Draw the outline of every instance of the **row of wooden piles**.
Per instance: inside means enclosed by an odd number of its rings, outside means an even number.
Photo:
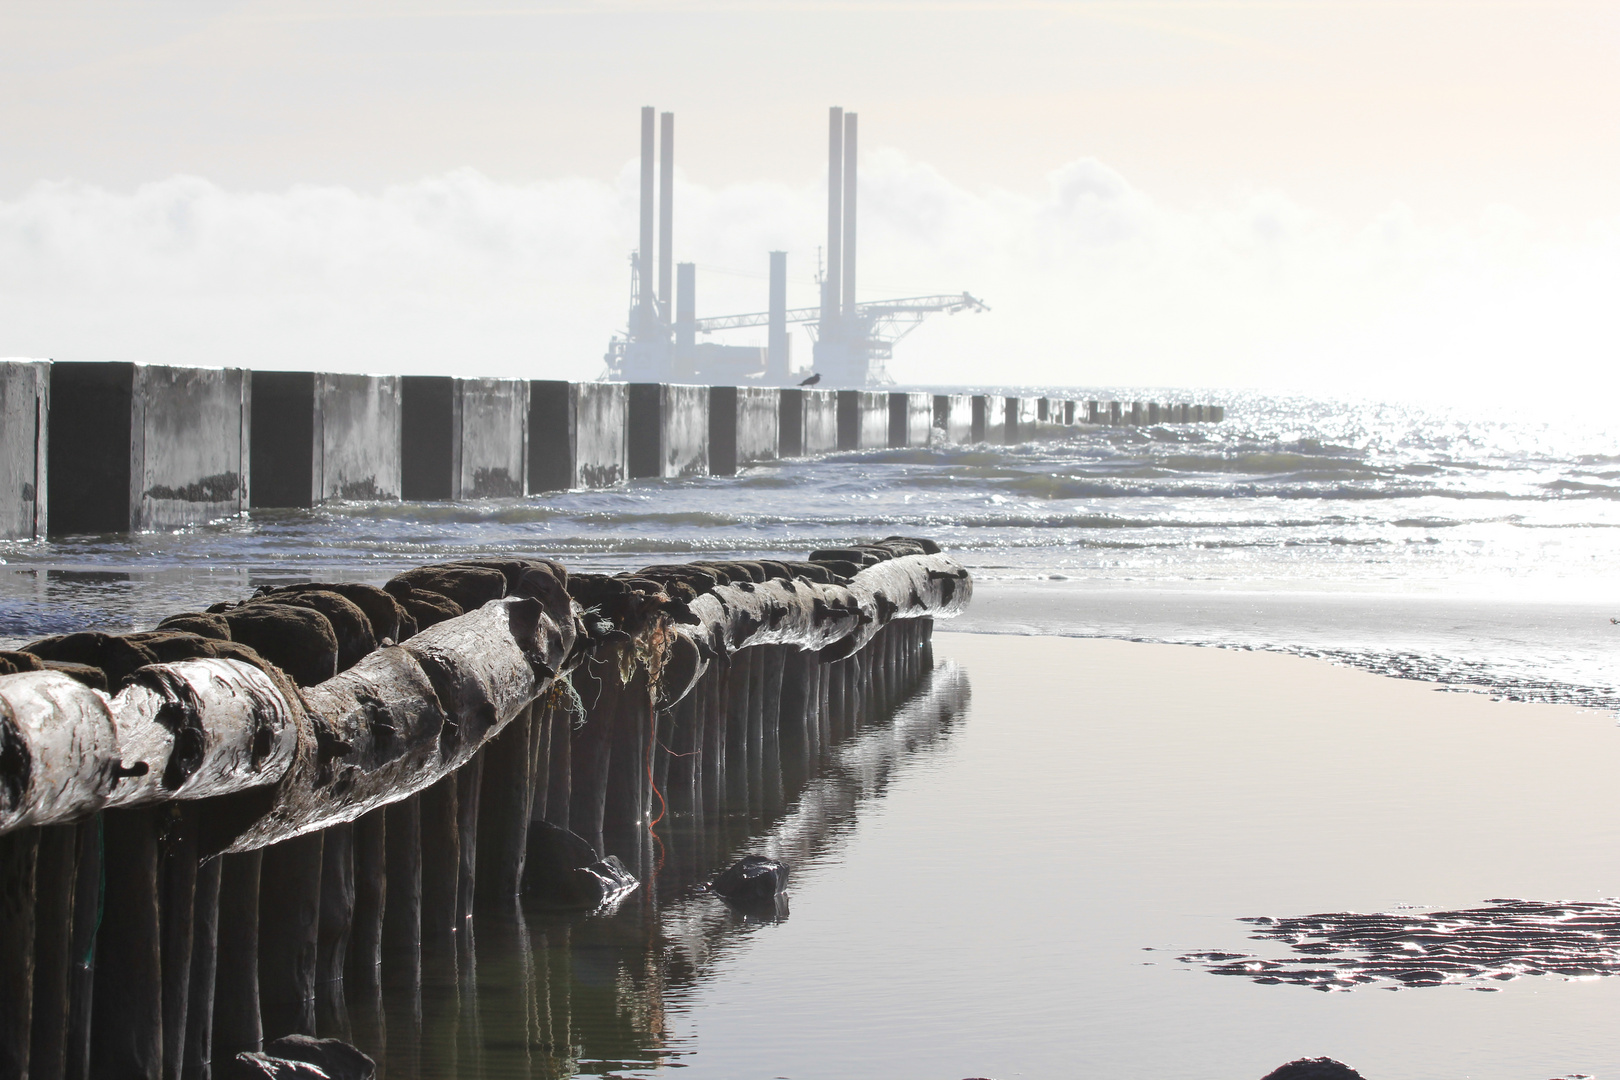
[[[962,609],[972,580],[930,542],[893,538],[880,544],[816,553],[809,561],[675,564],[623,575],[571,575],[550,560],[499,558],[417,568],[378,588],[348,583],[294,587],[170,619],[152,633],[65,635],[1,657],[0,775],[0,1075],[45,1080],[111,1077],[168,1080],[234,1075],[236,1055],[284,1033],[349,1033],[364,1044],[371,1017],[385,987],[421,987],[424,957],[456,956],[475,909],[509,911],[520,895],[559,906],[588,907],[612,895],[615,879],[596,858],[609,853],[646,881],[661,856],[656,822],[744,822],[779,811],[829,747],[885,708],[926,670],[933,619]],[[75,744],[38,717],[42,702],[80,719],[102,710],[115,747],[80,734]]]

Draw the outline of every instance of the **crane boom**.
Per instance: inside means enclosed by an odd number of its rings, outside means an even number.
[[[864,303],[857,305],[857,316],[877,319],[885,316],[914,313],[918,315],[940,311],[951,313],[964,310],[988,311],[988,306],[966,292],[959,294],[942,294]],[[707,333],[724,330],[763,326],[768,324],[769,312],[761,312],[696,320],[695,326],[698,333]],[[822,309],[817,307],[786,310],[785,317],[787,323],[817,323],[822,318]]]

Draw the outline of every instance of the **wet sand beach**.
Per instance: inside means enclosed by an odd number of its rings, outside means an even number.
[[[1620,1063],[1620,1038],[1612,1023],[1620,980],[1546,975],[1408,988],[1381,979],[1338,993],[1214,975],[1188,953],[1297,957],[1283,942],[1254,940],[1248,917],[1478,908],[1493,898],[1590,901],[1620,893],[1620,801],[1613,797],[1620,738],[1612,715],[1565,706],[1500,702],[1297,657],[1268,653],[1100,640],[937,633],[935,656],[957,662],[973,684],[971,709],[949,736],[906,763],[833,852],[796,873],[792,917],[729,954],[670,1006],[669,1032],[694,1076],[1076,1076],[1257,1077],[1294,1056],[1330,1054],[1377,1078],[1600,1076]],[[1593,956],[1613,956],[1613,932],[1588,937]]]

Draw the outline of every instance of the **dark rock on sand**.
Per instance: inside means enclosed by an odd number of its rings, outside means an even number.
[[[637,887],[639,882],[614,855],[599,860],[593,846],[577,834],[544,821],[533,821],[529,828],[524,876],[524,891],[547,906],[570,909],[591,910],[616,900]]]
[[[724,899],[736,903],[770,901],[787,888],[789,868],[779,861],[760,855],[745,855],[715,878],[710,887],[712,891]]]
[[[1364,1080],[1360,1073],[1346,1065],[1328,1057],[1318,1057],[1309,1059],[1298,1059],[1285,1064],[1268,1074],[1262,1080]]]
[[[265,1043],[263,1051],[238,1054],[237,1061],[274,1080],[374,1080],[377,1073],[375,1062],[360,1050],[337,1039],[322,1039],[301,1035],[291,1035]]]

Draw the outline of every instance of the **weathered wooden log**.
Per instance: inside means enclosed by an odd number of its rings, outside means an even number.
[[[387,902],[386,836],[388,811],[385,807],[362,816],[353,823],[354,873],[354,912],[349,950],[344,970],[346,985],[367,987],[379,985],[384,922]]]
[[[34,889],[33,987],[29,1066],[29,1080],[62,1080],[65,1066],[65,1041],[69,1009],[72,961],[72,932],[81,826],[74,824],[46,826],[40,829]]]
[[[35,890],[39,829],[27,828],[0,837],[0,1027],[0,1075],[22,1077],[28,1076],[34,980]]]
[[[213,1020],[216,975],[220,888],[223,859],[216,857],[203,862],[197,871],[194,893],[192,959],[182,1075],[185,1080],[212,1080]]]
[[[129,806],[169,799],[193,799],[228,794],[278,781],[291,766],[296,750],[302,709],[293,690],[249,664],[233,660],[200,659],[145,667],[134,673],[131,684],[110,702],[117,730],[119,753],[127,769],[134,761],[146,765],[142,774],[122,780],[109,797],[109,805]]]
[[[572,614],[549,612],[533,599],[520,597],[490,602],[479,610],[421,631],[404,645],[379,650],[346,672],[303,692],[312,714],[319,719],[314,751],[302,753],[278,789],[275,807],[241,834],[231,850],[242,851],[357,818],[368,811],[425,790],[466,763],[479,748],[541,694],[573,645]]]
[[[216,963],[213,1020],[212,1061],[225,1067],[215,1069],[215,1074],[229,1076],[237,1054],[261,1050],[263,1039],[259,991],[259,954],[261,851],[224,855],[221,860],[216,947]]]
[[[259,919],[258,965],[262,1022],[265,1035],[272,1039],[291,1034],[315,1035],[315,993],[321,902],[321,882],[323,866],[323,833],[305,834],[264,849],[262,856]]]
[[[91,813],[106,803],[120,777],[117,734],[106,696],[67,676],[52,670],[0,676],[0,833],[23,827],[69,821]]]
[[[184,800],[154,809],[158,824],[158,875],[160,926],[160,957],[162,981],[162,1073],[166,1080],[182,1080],[188,1022],[194,932],[195,888],[198,865],[198,803]]]
[[[162,1073],[162,987],[158,874],[158,809],[107,810],[104,814],[104,907],[96,947],[96,966],[103,975],[95,980],[92,1012],[90,1066],[91,1075],[160,1080]]]

